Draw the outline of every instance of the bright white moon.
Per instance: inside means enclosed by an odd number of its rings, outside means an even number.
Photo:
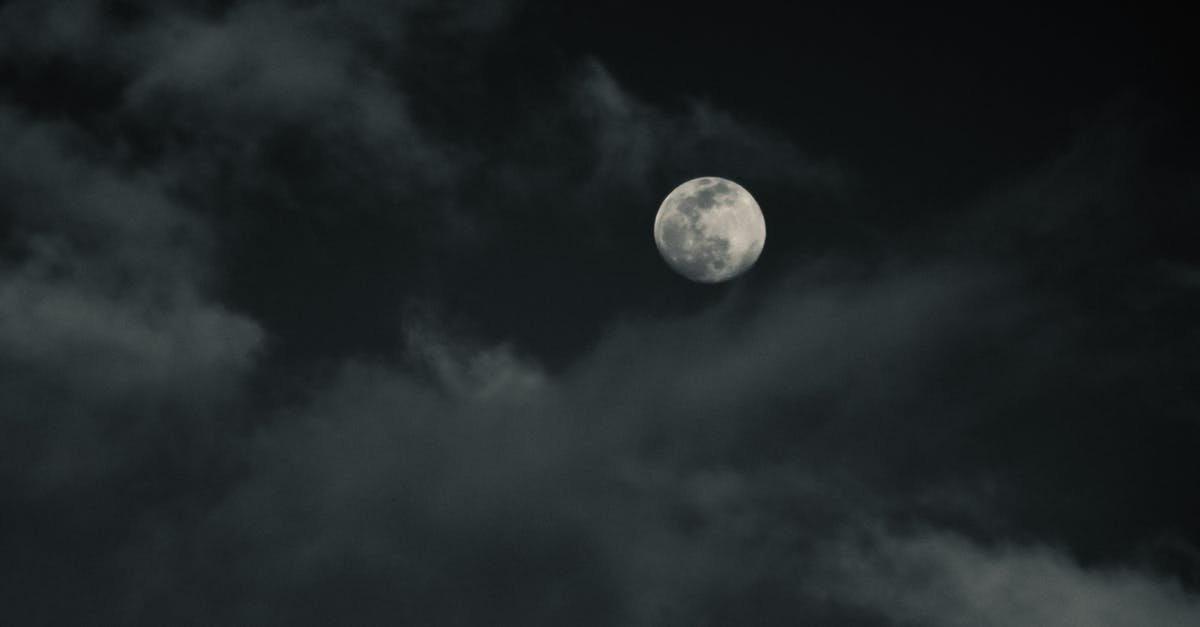
[[[737,183],[718,177],[704,177],[688,181],[675,188],[663,201],[655,218],[654,235],[659,251],[673,269],[693,281],[714,283],[728,280],[744,272],[757,260],[764,246],[766,231],[762,212],[754,198]]]

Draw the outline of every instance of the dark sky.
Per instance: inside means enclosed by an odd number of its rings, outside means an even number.
[[[855,627],[1193,626],[1200,624],[1200,165],[1192,22],[1132,3],[1089,7],[866,4],[434,1],[12,1],[0,3],[0,625],[485,625],[622,626],[829,625]],[[659,202],[679,182],[709,174],[735,179],[753,193],[767,218],[768,242],[755,268],[728,284],[691,284],[662,262],[650,231]]]

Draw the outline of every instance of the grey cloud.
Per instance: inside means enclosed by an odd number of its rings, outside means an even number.
[[[866,606],[900,623],[945,626],[1017,627],[1030,625],[1182,627],[1200,622],[1200,598],[1171,582],[1139,572],[1111,567],[1084,568],[1062,553],[1048,547],[1011,545],[983,547],[953,533],[930,531],[912,535],[870,534],[869,539],[832,546],[822,557],[830,567],[822,573],[827,582],[812,585],[848,603]]]
[[[1044,161],[1036,164],[1010,185],[988,193],[962,213],[935,224],[949,248],[975,254],[1019,256],[1039,274],[1070,287],[1089,286],[1117,267],[1124,267],[1126,272],[1144,270],[1135,266],[1154,259],[1140,260],[1137,252],[1153,242],[1164,242],[1170,235],[1160,231],[1153,218],[1200,199],[1188,171],[1154,167],[1166,131],[1158,124],[1153,106],[1136,99],[1122,99],[1109,104],[1097,116],[1077,125],[1069,141]],[[1160,255],[1172,256],[1178,253],[1162,245]]]
[[[195,434],[196,425],[183,415],[228,402],[254,364],[265,333],[257,323],[206,296],[210,283],[211,236],[203,220],[171,199],[169,177],[155,171],[125,166],[79,130],[66,125],[32,122],[6,109],[0,112],[0,139],[7,148],[0,156],[0,184],[12,227],[6,259],[0,265],[0,398],[5,408],[2,477],[15,493],[32,495],[82,482],[101,482],[128,465],[141,463],[130,451],[143,446],[145,433]]]
[[[430,116],[421,88],[441,76],[410,61],[442,34],[480,34],[505,19],[495,4],[239,2],[205,10],[160,3],[123,22],[84,3],[7,3],[0,22],[33,24],[23,35],[5,29],[3,53],[25,61],[60,55],[87,69],[115,68],[116,102],[89,117],[52,122],[38,112],[0,114],[0,189],[13,226],[0,269],[0,555],[0,602],[31,622],[141,624],[337,623],[649,625],[953,623],[1005,602],[970,575],[1011,572],[1014,590],[1031,598],[1025,579],[1158,618],[1194,615],[1192,598],[1153,578],[1085,570],[1053,551],[1017,547],[1004,554],[939,531],[914,539],[884,537],[868,548],[835,544],[847,528],[891,519],[933,521],[992,542],[1029,534],[1085,553],[1101,543],[1119,560],[1186,510],[1177,496],[1148,494],[1138,487],[1194,471],[1190,446],[1188,343],[1165,345],[1148,323],[1130,331],[1115,288],[1101,293],[1116,314],[1092,316],[1063,279],[1088,262],[1069,235],[1097,204],[1118,216],[1137,194],[1124,139],[1075,151],[975,209],[972,220],[928,227],[950,242],[935,256],[883,248],[823,254],[841,244],[825,221],[854,221],[810,195],[847,193],[849,175],[767,129],[696,101],[677,108],[639,98],[594,61],[483,139],[447,127],[467,119]],[[725,174],[776,200],[763,210],[803,241],[744,284],[674,301],[648,235],[652,211],[671,184],[703,174]],[[425,298],[455,303],[452,314],[482,327],[477,341],[396,320],[403,305]],[[949,599],[893,579],[888,569],[919,571],[944,587],[969,570]],[[1178,300],[1140,310],[1170,330],[1191,324]],[[1017,605],[994,620],[1052,616],[1045,606]],[[1191,266],[1169,265],[1168,282],[1194,292]],[[832,562],[846,588],[809,588]],[[1051,253],[1034,259],[1012,252],[1033,239]],[[1115,388],[1162,399],[1153,412]],[[1059,252],[1073,272],[1040,272]],[[43,590],[61,590],[73,603],[41,603]],[[1095,462],[1106,457],[1132,460],[1114,471]]]
[[[125,91],[126,116],[156,120],[158,131],[179,137],[181,167],[204,169],[235,164],[248,169],[237,181],[253,189],[283,187],[268,177],[252,177],[253,171],[275,169],[262,161],[274,143],[293,142],[294,158],[319,157],[323,162],[317,169],[321,176],[376,177],[369,187],[395,195],[415,180],[442,185],[453,176],[456,163],[436,138],[429,137],[412,119],[403,80],[372,63],[363,49],[364,40],[347,37],[343,20],[367,15],[340,5],[306,8],[274,3],[246,3],[217,18],[186,15],[166,16],[141,38],[141,45],[150,60]],[[374,21],[401,29],[405,18],[391,10]],[[300,203],[305,194],[295,189],[286,196],[290,204]],[[390,50],[404,46],[399,32],[386,44]]]
[[[92,56],[105,50],[107,46],[103,12],[98,2],[11,2],[0,8],[0,31],[4,36],[0,41],[0,51],[6,55],[25,54],[35,58],[44,59],[57,55],[68,55],[80,60],[91,56],[93,61],[98,59]],[[98,58],[104,58],[108,55],[100,54]]]
[[[17,217],[17,260],[4,267],[0,306],[5,312],[2,337],[9,359],[66,379],[88,392],[103,394],[175,378],[177,383],[197,384],[198,374],[245,370],[262,335],[256,324],[202,298],[208,279],[209,235],[201,219],[169,200],[164,179],[152,172],[129,172],[72,156],[69,145],[86,145],[85,138],[45,125],[23,126],[7,114],[1,120],[7,145],[16,148],[1,161],[8,207]]]
[[[19,624],[46,620],[47,611],[35,599],[45,590],[63,590],[72,602],[48,612],[71,622],[90,616],[119,623],[112,600],[116,549],[141,523],[180,502],[172,490],[200,489],[227,476],[227,451],[215,439],[235,422],[230,411],[255,365],[266,334],[259,324],[213,297],[213,240],[209,223],[176,198],[171,174],[139,164],[74,123],[35,121],[9,108],[0,111],[0,187],[6,227],[0,271],[0,409],[0,546],[7,564],[0,576],[0,604],[8,608],[5,620]]]
[[[845,182],[845,175],[836,164],[819,161],[804,154],[793,144],[777,137],[769,130],[739,122],[730,115],[703,102],[691,101],[683,112],[668,112],[645,103],[626,91],[603,65],[594,60],[586,66],[577,80],[573,95],[580,112],[591,125],[590,130],[596,151],[596,165],[593,176],[596,183],[618,181],[636,190],[663,174],[674,175],[675,183],[698,176],[717,173],[738,180],[786,177],[791,185],[801,188],[836,189]]]
[[[1172,264],[1168,263],[1163,265],[1162,270],[1163,274],[1170,280],[1185,287],[1193,289],[1200,288],[1200,267],[1184,264]]]
[[[853,476],[857,462],[843,469],[828,469],[816,449],[848,450],[837,428],[863,433],[892,418],[876,415],[919,375],[919,364],[901,375],[889,362],[912,359],[912,346],[950,343],[942,320],[986,286],[931,270],[867,280],[810,276],[749,311],[738,311],[734,301],[691,319],[630,322],[565,373],[551,373],[504,347],[481,346],[418,326],[411,327],[407,364],[348,364],[308,402],[275,412],[244,445],[247,476],[216,504],[200,526],[182,531],[210,557],[177,565],[182,577],[205,580],[221,572],[235,591],[225,605],[195,610],[234,622],[274,618],[311,625],[339,616],[368,621],[399,615],[422,621],[496,621],[509,624],[693,624],[747,603],[756,594],[763,621],[781,613],[870,623],[863,613],[805,595],[796,585],[812,542],[876,508],[870,488]],[[835,410],[816,397],[863,380],[878,385],[877,367],[896,374],[894,386],[862,389],[855,404]],[[146,607],[170,607],[182,603],[180,586],[166,586]],[[168,559],[183,547],[137,548],[131,554]],[[886,328],[878,325],[876,310],[887,305],[892,315]],[[496,599],[490,591],[511,589],[518,598]],[[333,597],[305,591],[355,589]],[[781,406],[785,417],[794,427],[778,430]]]
[[[255,324],[217,305],[186,296],[165,304],[151,304],[96,294],[69,282],[40,282],[30,276],[6,276],[0,287],[0,309],[4,320],[0,327],[0,339],[11,365],[56,379],[93,398],[120,397],[159,390],[210,389],[219,395],[224,386],[206,382],[209,377],[222,380],[249,369],[263,333]]]
[[[924,367],[935,367],[931,357],[956,345],[968,352],[971,334],[1016,323],[1028,314],[1019,300],[1005,301],[1013,293],[1003,274],[980,268],[913,268],[854,276],[854,271],[831,261],[826,267],[816,265],[776,286],[773,297],[752,315],[735,308],[733,296],[724,305],[690,319],[618,327],[590,359],[580,364],[571,375],[601,390],[610,386],[640,391],[636,398],[653,406],[663,387],[686,419],[691,409],[713,415],[774,416],[787,398],[809,399],[819,408],[822,398],[846,396],[844,402],[870,412],[881,399],[920,394],[913,386],[925,379]],[[826,407],[809,417],[799,410],[788,418],[799,425],[821,416],[833,423]],[[647,417],[628,411],[613,411],[639,421]],[[622,369],[619,364],[637,360],[637,369]],[[612,402],[620,403],[627,395],[612,395]],[[749,407],[728,406],[740,402],[752,403]]]
[[[258,611],[293,624],[318,624],[336,619],[358,622],[406,619],[418,622],[528,624],[612,624],[614,607],[604,556],[595,553],[577,508],[589,498],[574,481],[588,473],[582,459],[572,459],[571,416],[553,413],[544,394],[525,387],[538,379],[535,367],[517,363],[500,348],[466,353],[462,362],[430,347],[419,349],[433,354],[433,381],[385,367],[352,364],[308,406],[284,414],[255,437],[247,452],[254,474],[229,495],[210,516],[199,537],[215,547],[246,546],[246,553],[221,553],[227,562],[211,566],[230,576],[237,591],[223,609],[233,622],[262,618]],[[303,593],[339,589],[340,595]]]
[[[95,145],[86,134],[63,124],[33,122],[10,110],[0,110],[0,134],[8,148],[0,157],[0,181],[8,195],[5,207],[16,217],[33,258],[54,265],[68,265],[72,251],[94,256],[93,262],[60,269],[89,274],[89,278],[99,284],[106,283],[106,276],[135,269],[148,281],[165,284],[178,276],[204,278],[200,265],[187,265],[207,251],[208,235],[198,218],[176,206],[165,194],[169,180],[159,172],[125,169],[118,165],[102,165],[103,149]]]

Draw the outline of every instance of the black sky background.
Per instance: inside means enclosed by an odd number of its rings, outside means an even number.
[[[1193,625],[1200,622],[1200,365],[1200,277],[1194,40],[1184,15],[1138,5],[962,7],[673,3],[405,2],[16,2],[0,5],[0,624],[827,625]],[[678,182],[704,174],[730,177],[754,193],[769,224],[765,252],[751,272],[726,285],[689,284],[660,260],[650,229],[659,202]]]

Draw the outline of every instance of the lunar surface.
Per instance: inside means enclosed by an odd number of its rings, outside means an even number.
[[[726,281],[741,274],[754,264],[763,249],[766,233],[764,217],[756,201],[743,187],[729,180],[717,177],[704,177],[688,181],[675,188],[663,201],[655,218],[654,235],[660,254],[674,270],[694,281],[708,283]]]

